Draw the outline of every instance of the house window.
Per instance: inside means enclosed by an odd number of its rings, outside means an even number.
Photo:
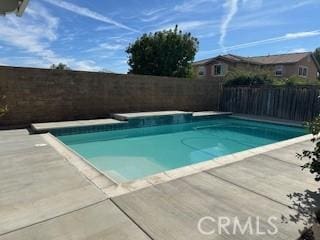
[[[224,66],[221,64],[217,64],[213,65],[213,75],[216,76],[223,76],[224,74]]]
[[[283,74],[283,66],[281,65],[279,65],[275,67],[275,76],[282,76]]]
[[[203,66],[199,66],[198,69],[198,76],[205,76],[206,74],[206,68]]]
[[[307,77],[308,75],[308,68],[305,66],[300,66],[299,68],[298,75],[302,77]]]

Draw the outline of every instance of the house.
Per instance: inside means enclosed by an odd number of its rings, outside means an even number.
[[[312,52],[306,52],[302,53],[297,53],[274,55],[251,57],[244,57],[231,54],[223,55],[199,61],[193,63],[193,67],[195,74],[198,78],[204,78],[219,79],[223,80],[224,76],[230,71],[235,69],[248,70],[246,71],[266,70],[271,72],[275,75],[273,76],[286,78],[295,75],[305,78],[311,81],[317,81],[319,74],[320,66]]]

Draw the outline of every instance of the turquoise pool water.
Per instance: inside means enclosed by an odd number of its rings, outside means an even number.
[[[184,124],[166,125],[161,126],[99,132],[83,134],[75,134],[62,136],[58,136],[59,139],[85,158],[100,170],[110,176],[117,181],[123,182],[140,178],[168,170],[181,167],[215,158],[221,156],[272,143],[303,135],[307,132],[302,128],[243,120],[229,117],[215,119]]]

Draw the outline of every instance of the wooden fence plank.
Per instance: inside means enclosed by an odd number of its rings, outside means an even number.
[[[309,121],[320,113],[320,97],[319,99],[320,89],[318,86],[303,86],[285,87],[270,86],[266,87],[225,87],[224,86],[220,103],[220,111],[230,111],[236,113],[248,114],[266,116],[299,121]]]

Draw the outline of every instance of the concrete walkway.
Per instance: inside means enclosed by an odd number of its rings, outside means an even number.
[[[28,135],[27,130],[13,130],[0,132],[0,240],[7,239],[100,239],[199,239],[246,239],[297,239],[299,232],[303,227],[305,212],[300,211],[312,209],[317,202],[305,206],[302,210],[288,195],[301,196],[307,194],[316,200],[318,185],[309,173],[300,169],[301,162],[294,155],[311,146],[308,141],[248,158],[244,160],[207,171],[151,187],[110,199],[71,165],[38,135]],[[260,232],[268,228],[267,218],[271,216],[276,217],[277,235],[233,235],[215,233],[209,236],[200,234],[197,228],[199,219],[206,216],[217,218],[221,216],[233,217],[237,216],[244,221],[249,217],[260,217]]]
[[[128,239],[130,235],[134,239],[148,239],[146,235],[109,200],[106,195],[93,185],[49,145],[44,140],[40,135],[29,135],[25,129],[15,131],[0,131],[0,232],[0,239],[108,239]]]

